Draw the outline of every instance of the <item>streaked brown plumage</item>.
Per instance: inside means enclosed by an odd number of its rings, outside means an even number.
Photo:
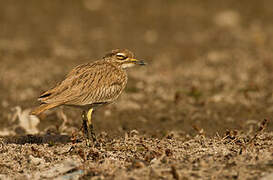
[[[47,110],[61,105],[65,105],[78,107],[82,108],[85,112],[90,109],[91,110],[90,117],[87,117],[88,121],[90,120],[90,126],[91,124],[91,115],[94,107],[101,105],[110,103],[117,99],[125,87],[127,82],[127,74],[124,69],[131,66],[137,64],[142,65],[146,64],[142,61],[134,59],[133,53],[128,50],[124,49],[116,49],[106,55],[103,59],[90,63],[83,64],[76,67],[70,72],[62,82],[55,87],[47,91],[40,96],[38,100],[42,103],[39,107],[35,108],[31,113],[34,115],[38,115]]]

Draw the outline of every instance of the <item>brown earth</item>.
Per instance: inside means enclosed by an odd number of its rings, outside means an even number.
[[[273,132],[272,118],[273,114],[273,74],[273,1],[265,0],[220,1],[212,0],[173,1],[155,0],[146,1],[126,0],[112,1],[98,0],[18,1],[0,1],[0,137],[0,179],[51,178],[96,179],[248,179],[273,178]],[[147,67],[138,67],[128,70],[129,80],[126,90],[117,101],[96,111],[94,120],[98,141],[91,147],[86,147],[82,141],[80,111],[72,108],[61,108],[49,112],[39,119],[29,119],[27,115],[31,108],[38,105],[37,98],[42,92],[48,89],[64,78],[65,74],[76,65],[94,60],[101,57],[108,51],[117,48],[127,48],[134,51],[137,57],[148,62]]]

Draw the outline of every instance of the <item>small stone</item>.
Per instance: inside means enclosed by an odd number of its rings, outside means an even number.
[[[37,158],[31,155],[29,157],[31,162],[35,164],[36,165],[44,164],[45,162],[45,160],[40,158]]]

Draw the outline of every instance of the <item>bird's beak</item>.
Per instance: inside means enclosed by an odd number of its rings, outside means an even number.
[[[142,65],[146,65],[146,64],[143,60],[131,59],[131,62],[135,63],[133,64]]]

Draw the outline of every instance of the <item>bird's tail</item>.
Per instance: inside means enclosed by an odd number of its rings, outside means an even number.
[[[43,112],[50,109],[55,107],[61,104],[59,103],[52,103],[50,104],[42,104],[39,106],[33,109],[30,113],[31,115],[35,115],[37,116],[41,114]]]

